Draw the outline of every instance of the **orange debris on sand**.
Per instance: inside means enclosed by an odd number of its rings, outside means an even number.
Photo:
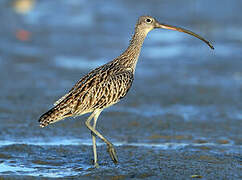
[[[20,29],[21,30],[17,30],[16,34],[16,38],[21,41],[28,41],[30,39],[31,33],[30,32],[26,30]]]

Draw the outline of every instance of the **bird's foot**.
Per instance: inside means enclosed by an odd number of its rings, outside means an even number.
[[[95,168],[99,168],[99,164],[96,162],[95,161],[94,166]]]
[[[111,158],[114,163],[118,163],[118,160],[115,149],[114,149],[113,145],[108,145],[108,149],[107,150],[109,153]]]

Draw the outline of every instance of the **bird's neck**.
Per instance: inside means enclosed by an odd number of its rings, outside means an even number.
[[[124,53],[119,56],[120,62],[121,60],[122,65],[128,68],[132,68],[134,73],[136,66],[140,53],[144,40],[148,32],[138,31],[140,30],[136,29],[134,34],[127,49],[124,52]]]

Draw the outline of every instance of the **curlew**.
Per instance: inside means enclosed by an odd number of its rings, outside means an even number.
[[[118,160],[113,144],[104,137],[100,132],[96,130],[96,126],[97,120],[101,112],[106,108],[120,101],[128,92],[133,82],[136,66],[143,42],[149,31],[156,28],[168,29],[186,33],[196,37],[203,41],[212,49],[215,49],[208,41],[191,31],[178,27],[160,23],[154,18],[150,16],[140,16],[135,27],[135,32],[128,47],[121,55],[109,62],[93,70],[78,81],[71,90],[54,104],[54,107],[40,117],[39,121],[41,128],[61,120],[67,117],[75,116],[79,116],[87,113],[91,113],[85,123],[87,127],[91,132],[93,145],[94,162],[94,166],[98,168],[96,144],[96,137],[98,137],[107,144],[107,149],[113,162],[117,164]],[[90,123],[93,118],[93,124]]]

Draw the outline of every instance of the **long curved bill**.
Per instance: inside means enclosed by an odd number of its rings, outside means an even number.
[[[160,28],[172,30],[183,32],[191,35],[194,36],[203,41],[212,49],[214,49],[213,45],[208,41],[204,39],[204,38],[193,32],[179,27],[173,26],[170,25],[157,23],[156,26],[156,28]]]

